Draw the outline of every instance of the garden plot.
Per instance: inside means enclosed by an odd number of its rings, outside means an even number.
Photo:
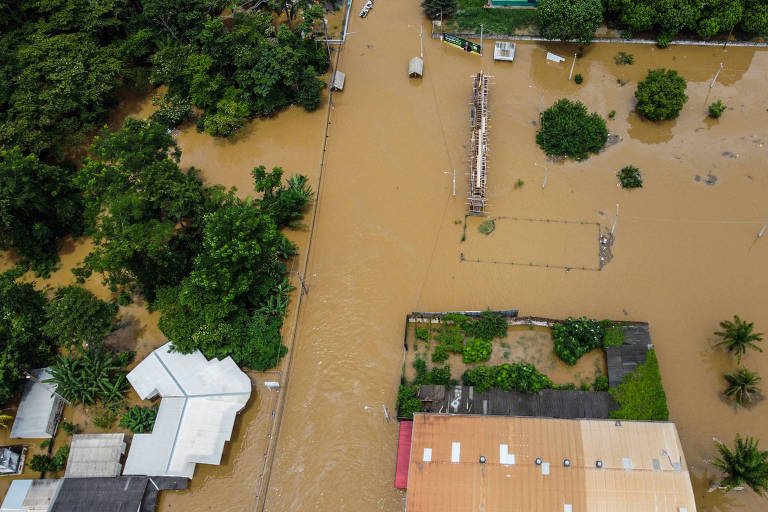
[[[492,366],[508,363],[522,362],[534,364],[539,371],[545,374],[557,385],[575,384],[577,388],[584,382],[592,384],[596,376],[607,375],[605,351],[597,349],[587,353],[579,359],[575,365],[571,366],[559,359],[554,350],[554,343],[549,328],[528,326],[508,326],[506,338],[493,338],[490,360],[476,363],[464,363],[461,354],[449,353],[448,359],[443,362],[433,362],[432,357],[440,343],[436,337],[440,334],[444,324],[411,323],[408,328],[407,339],[408,348],[405,361],[405,377],[410,383],[417,377],[413,364],[418,359],[424,360],[428,369],[439,368],[449,365],[451,377],[461,383],[461,375],[467,370],[481,365]],[[430,337],[428,341],[416,338],[416,328],[430,328]]]

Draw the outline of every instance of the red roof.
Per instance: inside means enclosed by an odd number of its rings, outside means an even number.
[[[413,425],[413,421],[401,421],[399,425],[399,436],[397,457],[395,483],[395,487],[401,489],[406,489],[408,481],[409,463]]]

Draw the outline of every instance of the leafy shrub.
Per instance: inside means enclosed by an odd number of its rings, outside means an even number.
[[[657,39],[657,45],[661,48],[667,48],[670,43],[674,37],[674,35],[668,32],[663,31],[658,34]]]
[[[490,358],[492,351],[492,342],[490,341],[477,338],[471,338],[466,343],[463,353],[463,363],[471,363],[485,361]]]
[[[577,73],[574,77],[574,80],[576,84],[581,84],[583,81],[583,77],[582,75]]]
[[[547,388],[554,386],[547,376],[539,372],[533,364],[520,362],[511,364],[504,364],[490,367],[482,366],[466,371],[462,376],[463,384],[469,386],[474,386],[477,392],[483,392],[493,387],[500,388],[508,391],[513,390],[534,393]]]
[[[620,51],[614,58],[616,65],[631,65],[634,63],[634,59],[633,55],[622,51]]]
[[[41,445],[39,445],[41,449],[44,449],[51,445],[52,441],[51,439],[45,439],[44,441],[39,444]]]
[[[552,335],[554,342],[556,354],[565,362],[570,365],[574,365],[581,356],[595,348],[602,347],[605,333],[605,328],[604,324],[596,320],[583,317],[576,319],[570,317],[562,322],[555,323],[552,327]]]
[[[443,368],[435,367],[428,372],[427,372],[424,384],[441,385],[445,386],[447,388],[456,383],[451,377],[450,365],[445,365]]]
[[[613,119],[615,117],[616,111],[617,110],[611,110],[608,115],[609,118]]]
[[[79,433],[79,427],[75,424],[68,422],[62,422],[60,425],[65,432],[70,436],[74,435]]]
[[[164,94],[166,95],[156,95],[152,101],[153,105],[159,107],[151,116],[152,121],[157,122],[169,128],[173,128],[185,121],[193,117],[193,112],[192,105],[188,98],[183,97],[176,95]]]
[[[614,325],[605,329],[605,333],[603,339],[603,347],[614,346],[620,346],[624,341],[626,337],[624,333],[623,328],[619,325]]]
[[[446,352],[452,352],[461,354],[463,351],[464,334],[459,326],[443,324],[441,331],[436,338]]]
[[[97,408],[91,418],[95,426],[103,430],[108,430],[112,428],[118,417],[118,412],[113,408],[106,407],[108,408]]]
[[[621,169],[617,174],[622,187],[623,188],[642,188],[642,178],[639,169],[631,165],[628,165]]]
[[[111,353],[99,348],[90,350],[74,351],[66,356],[57,356],[55,363],[50,367],[51,378],[47,382],[54,382],[58,385],[57,392],[71,402],[92,405],[100,399],[106,402],[119,402],[123,397],[123,393],[128,387],[128,382],[122,369],[125,356],[114,357]]]
[[[566,383],[564,384],[553,387],[556,389],[561,390],[576,390],[576,385],[573,383]]]
[[[67,459],[69,454],[69,446],[62,446],[54,455],[53,457],[43,454],[37,454],[33,456],[30,464],[30,468],[35,471],[42,473],[48,471],[62,471],[66,466]]]
[[[513,186],[513,188],[517,190],[518,189],[522,188],[524,186],[524,182],[522,179],[518,178],[515,182]]]
[[[688,98],[685,92],[687,85],[685,79],[674,70],[661,69],[649,70],[645,80],[638,83],[635,96],[638,101],[637,106],[638,113],[652,121],[677,118]]]
[[[727,108],[727,106],[722,103],[722,100],[718,100],[718,101],[711,104],[708,109],[709,117],[716,119],[720,118]]]
[[[581,383],[579,387],[579,390],[584,391],[590,391],[591,387],[589,383],[585,381]]]
[[[646,363],[638,366],[633,373],[625,375],[622,381],[617,387],[609,391],[621,408],[611,412],[609,417],[617,419],[667,421],[669,415],[665,392],[663,388],[657,360],[654,349],[649,349],[646,355]]]
[[[443,315],[442,320],[445,323],[452,323],[460,327],[462,327],[469,320],[467,316],[459,313],[450,313]]]
[[[603,4],[598,0],[542,0],[536,10],[540,28],[541,35],[549,40],[558,39],[564,42],[574,38],[584,44],[590,44],[599,26],[603,20]]]
[[[117,302],[119,306],[127,306],[133,303],[133,300],[130,292],[124,291],[120,293],[118,297]]]
[[[598,153],[606,143],[608,134],[607,128],[604,120],[596,113],[588,114],[585,105],[578,101],[574,102],[567,99],[561,99],[541,114],[541,130],[537,133],[536,140],[538,144],[548,155],[559,156],[568,156],[578,160],[584,160],[592,153]]]
[[[37,454],[32,457],[29,465],[32,470],[42,473],[50,470],[51,468],[52,460],[50,456],[42,454]]]
[[[127,410],[127,413],[122,415],[119,425],[130,430],[132,433],[142,433],[151,431],[154,425],[157,413],[157,406],[144,408],[137,405]]]
[[[427,341],[429,338],[429,328],[427,327],[416,327],[415,330],[415,337],[420,340]]]
[[[482,312],[480,317],[472,322],[468,322],[464,324],[464,331],[468,336],[490,341],[496,338],[503,338],[507,336],[507,322],[502,314],[487,310]]]
[[[609,391],[609,380],[607,376],[602,375],[595,378],[592,387],[594,391]]]
[[[60,471],[66,468],[66,464],[70,449],[69,446],[61,446],[57,451],[51,460],[51,469],[54,471]]]
[[[434,350],[431,357],[432,361],[436,363],[442,363],[446,361],[449,357],[448,353],[442,345],[437,345]]]
[[[478,226],[478,230],[481,234],[488,235],[495,230],[495,219],[489,219],[484,221]]]
[[[413,413],[422,411],[422,406],[421,401],[417,398],[418,388],[417,386],[406,384],[401,384],[398,390],[397,403],[397,413],[399,418],[403,418],[412,419]]]
[[[412,364],[412,365],[416,372],[416,382],[420,383],[424,380],[427,373],[427,368],[426,361],[420,358],[416,358]]]

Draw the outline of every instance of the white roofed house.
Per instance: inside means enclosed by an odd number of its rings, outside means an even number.
[[[10,438],[51,438],[55,435],[64,405],[62,397],[55,393],[58,384],[46,382],[51,376],[47,368],[29,370],[27,380],[17,412],[11,429]]]
[[[207,360],[199,350],[191,354],[183,354],[169,351],[172,344],[168,343],[153,352],[128,374],[128,379],[141,399],[148,399],[160,395],[162,399],[152,433],[134,435],[123,472],[124,475],[177,476],[192,478],[196,463],[220,464],[225,441],[230,440],[236,414],[244,408],[251,395],[252,382],[230,357],[220,360]]]

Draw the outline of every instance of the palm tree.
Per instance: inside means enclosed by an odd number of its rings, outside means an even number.
[[[726,395],[735,399],[739,405],[743,405],[752,401],[751,393],[759,393],[758,383],[762,380],[756,373],[751,371],[746,368],[741,368],[738,372],[724,375],[727,382],[728,386],[724,392]]]
[[[723,330],[714,333],[723,339],[716,345],[725,345],[728,350],[736,354],[739,365],[742,357],[746,352],[747,348],[751,348],[762,352],[762,349],[754,343],[762,341],[762,333],[753,333],[752,330],[755,323],[742,321],[738,315],[734,315],[734,322],[727,320],[719,323]]]
[[[721,455],[711,463],[725,474],[719,485],[725,488],[727,492],[739,487],[748,486],[758,494],[762,495],[768,491],[768,451],[761,451],[758,447],[758,441],[751,437],[743,439],[737,433],[735,441],[735,449],[732,450],[719,441],[715,440],[716,447]]]

